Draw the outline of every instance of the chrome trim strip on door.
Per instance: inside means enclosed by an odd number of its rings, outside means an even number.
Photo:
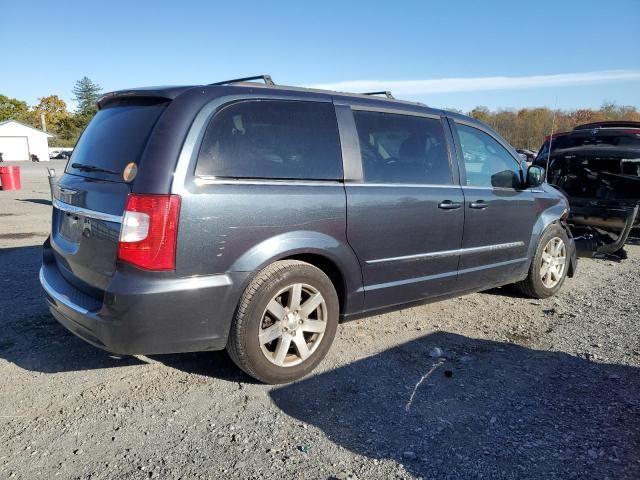
[[[71,205],[54,198],[52,201],[53,206],[58,209],[72,214],[82,215],[83,216],[99,220],[116,223],[122,223],[122,216],[120,216],[109,214]]]
[[[346,186],[353,187],[390,187],[395,188],[399,187],[422,188],[426,188],[457,189],[461,189],[460,185],[456,184],[430,184],[408,183],[350,183]]]
[[[365,105],[354,102],[350,104],[352,110],[372,112],[412,116],[435,119],[440,120],[441,115],[433,113],[408,109],[392,108],[375,105]]]
[[[524,242],[520,241],[518,242],[513,242],[477,247],[466,248],[433,252],[418,254],[370,260],[365,261],[369,265],[373,264],[402,261],[410,261],[422,259],[437,258],[441,258],[451,256],[472,254],[500,250],[502,250],[525,246]]]
[[[226,178],[200,175],[195,177],[194,182],[197,186],[204,185],[226,185],[264,185],[287,186],[343,186],[342,182],[338,180],[298,180],[258,179],[244,179]]]
[[[458,271],[449,272],[421,277],[417,277],[401,280],[384,283],[365,286],[361,287],[358,291],[368,292],[393,287],[403,286],[411,284],[430,281],[468,273],[502,267],[527,261],[529,257],[524,257],[502,262],[470,268]]]
[[[39,272],[39,279],[42,286],[45,291],[53,300],[82,315],[85,315],[89,313],[88,310],[74,303],[67,297],[61,294],[54,289],[48,282],[45,277],[44,273],[44,269],[42,266]]]

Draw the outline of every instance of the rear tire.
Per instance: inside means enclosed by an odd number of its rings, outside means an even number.
[[[559,291],[567,277],[570,259],[568,253],[569,239],[564,229],[558,225],[554,224],[545,230],[542,235],[531,263],[526,279],[515,284],[519,291],[527,296],[538,299],[543,299],[554,295]]]
[[[271,264],[257,274],[243,293],[233,320],[226,349],[235,364],[246,373],[259,381],[271,384],[285,383],[300,379],[312,371],[322,360],[332,344],[338,326],[339,306],[337,293],[330,279],[319,269],[307,263],[294,260],[285,260]]]

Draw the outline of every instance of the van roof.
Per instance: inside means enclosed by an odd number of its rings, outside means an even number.
[[[254,82],[234,82],[229,84],[217,85],[196,85],[149,87],[114,91],[103,95],[98,101],[99,109],[118,104],[127,104],[129,99],[146,103],[170,103],[158,122],[164,122],[159,134],[150,136],[143,158],[154,158],[154,169],[140,169],[135,185],[140,191],[161,193],[169,191],[175,168],[175,160],[180,154],[185,136],[193,124],[193,120],[206,105],[222,97],[228,96],[237,98],[262,96],[283,99],[289,98],[297,100],[307,98],[317,100],[351,103],[395,113],[425,113],[438,116],[447,116],[476,126],[492,133],[517,159],[517,153],[496,131],[481,121],[462,114],[435,109],[422,104],[379,96],[279,85],[264,85]],[[169,128],[172,134],[166,134]]]
[[[289,92],[330,95],[334,97],[355,98],[362,100],[373,100],[373,104],[380,102],[390,105],[397,105],[419,107],[434,111],[442,111],[430,107],[420,102],[396,99],[388,92],[377,92],[363,93],[343,92],[295,86],[281,85],[270,83],[263,84],[253,81],[231,81],[204,85],[168,86],[146,87],[120,90],[109,92],[100,97],[97,105],[102,108],[113,101],[130,97],[145,97],[172,100],[188,90],[198,88],[204,91],[225,88],[253,89],[255,88]],[[379,94],[385,94],[385,96],[376,96]]]
[[[104,94],[98,101],[98,107],[102,108],[113,102],[131,97],[173,100],[187,92],[198,93],[198,97],[202,100],[219,96],[225,92],[255,94],[257,90],[264,90],[286,94],[318,96],[324,96],[332,98],[343,98],[347,100],[357,99],[359,103],[369,106],[403,110],[416,111],[441,115],[446,115],[480,125],[496,133],[493,129],[481,121],[469,116],[459,113],[430,107],[419,102],[396,99],[390,95],[380,96],[363,93],[344,92],[275,84],[268,74],[255,77],[248,77],[244,79],[232,80],[201,85],[168,86],[146,87],[114,91]],[[266,83],[260,83],[246,80],[261,79]],[[390,92],[372,92],[386,94]]]

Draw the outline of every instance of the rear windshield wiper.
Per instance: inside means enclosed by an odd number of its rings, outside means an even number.
[[[73,163],[71,166],[72,168],[77,169],[83,171],[100,172],[112,174],[117,175],[119,175],[119,172],[117,172],[95,166],[82,164],[80,163]]]

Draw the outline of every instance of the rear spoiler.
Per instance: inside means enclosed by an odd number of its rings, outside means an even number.
[[[601,129],[612,128],[621,128],[640,129],[640,122],[621,120],[617,121],[607,121],[595,122],[579,125],[573,128],[574,131],[583,130]]]
[[[112,103],[134,98],[138,98],[151,101],[155,99],[159,101],[166,100],[170,101],[174,99],[179,95],[187,90],[194,88],[191,86],[182,86],[180,87],[156,87],[122,90],[109,92],[101,96],[97,101],[98,109],[101,109]]]

